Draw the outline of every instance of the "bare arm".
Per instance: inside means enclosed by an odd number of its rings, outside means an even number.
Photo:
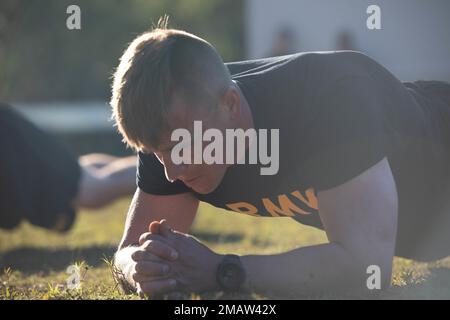
[[[175,195],[160,196],[147,194],[139,189],[137,189],[130,206],[125,225],[124,233],[120,244],[115,256],[115,265],[121,272],[123,276],[120,280],[134,289],[136,289],[136,285],[132,275],[134,273],[136,263],[130,256],[139,249],[139,238],[143,233],[147,232],[151,222],[166,219],[174,228],[183,232],[188,232],[192,224],[196,214],[198,206],[198,201],[191,193],[186,193]]]
[[[304,293],[323,292],[324,288],[338,290],[344,288],[366,289],[366,270],[369,265],[376,265],[381,268],[382,287],[390,284],[397,226],[397,194],[394,179],[386,158],[357,177],[337,187],[318,193],[319,211],[330,243],[321,245],[296,249],[282,254],[261,256],[251,255],[241,257],[247,272],[248,281],[247,286],[262,292],[268,291],[273,293],[298,295]]]
[[[387,159],[384,159],[361,174],[339,186],[318,193],[319,212],[330,242],[326,244],[294,249],[288,252],[274,255],[249,255],[240,257],[248,276],[244,288],[263,293],[273,293],[279,295],[297,297],[302,294],[308,294],[357,289],[367,290],[367,267],[373,265],[379,266],[381,274],[380,280],[382,287],[389,285],[391,276],[392,263],[395,247],[397,216],[397,195],[395,183]],[[152,241],[153,247],[146,249],[140,255],[157,254],[165,245],[179,251],[179,257],[175,260],[168,262],[174,272],[176,281],[184,287],[194,291],[213,290],[219,288],[214,276],[222,258],[193,237],[175,232],[167,232],[163,237],[153,234],[148,234],[142,240]],[[144,292],[154,292],[175,290],[174,286],[168,283],[152,282],[150,287],[144,288]]]

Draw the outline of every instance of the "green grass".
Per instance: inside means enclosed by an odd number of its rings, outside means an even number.
[[[82,212],[72,230],[64,235],[55,234],[26,224],[11,232],[0,231],[0,299],[139,299],[134,295],[125,295],[121,293],[113,279],[109,262],[121,236],[129,199],[124,199],[104,209],[94,212]],[[214,250],[223,253],[277,253],[297,247],[327,242],[325,233],[301,225],[288,218],[257,218],[215,209],[210,206],[202,204],[192,232]],[[393,287],[380,297],[386,299],[450,299],[450,258],[427,264],[396,258],[394,262]],[[71,290],[67,288],[66,281],[69,275],[66,271],[68,266],[76,263],[82,272],[82,284],[80,288]],[[224,296],[220,293],[211,293],[203,296],[190,296],[194,299],[237,298],[267,298],[254,294],[246,295]],[[335,298],[331,294],[319,298]]]

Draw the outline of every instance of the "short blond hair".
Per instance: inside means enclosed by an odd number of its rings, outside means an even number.
[[[137,151],[143,151],[149,148],[157,148],[160,142],[161,134],[170,128],[167,119],[168,109],[174,93],[180,94],[194,107],[199,106],[214,105],[214,99],[218,99],[220,94],[231,81],[229,71],[212,45],[206,41],[190,33],[180,30],[166,28],[167,20],[163,26],[160,25],[152,30],[142,34],[132,41],[122,56],[113,78],[111,105],[113,114],[113,119],[126,144]]]

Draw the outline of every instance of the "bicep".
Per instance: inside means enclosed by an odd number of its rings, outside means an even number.
[[[395,242],[397,226],[397,218],[398,204],[396,186],[387,158],[383,158],[382,160],[356,177],[338,186],[318,193],[319,213],[330,242],[338,243],[363,263],[381,265],[390,268],[395,249]]]
[[[197,211],[199,201],[190,193],[184,193],[172,195],[154,195],[146,193],[137,188],[129,209],[127,216],[123,237],[119,247],[121,249],[127,246],[138,243],[140,235],[148,231],[149,224],[154,221],[158,221],[165,218],[173,228],[181,232],[187,233],[191,227]]]

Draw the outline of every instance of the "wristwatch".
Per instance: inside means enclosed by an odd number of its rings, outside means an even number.
[[[246,273],[239,256],[237,255],[227,254],[229,255],[225,255],[221,262],[218,266],[216,274],[216,279],[221,289],[226,292],[235,292],[239,290],[243,285],[245,281],[246,277]]]

